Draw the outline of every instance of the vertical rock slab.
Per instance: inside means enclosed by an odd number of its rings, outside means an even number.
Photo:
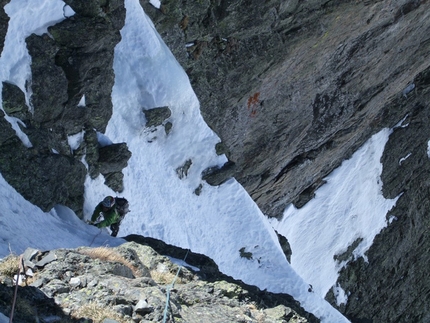
[[[218,134],[228,149],[227,157],[236,165],[235,177],[247,190],[265,213],[271,216],[280,216],[288,203],[293,202],[303,205],[319,186],[323,178],[347,158],[373,134],[385,126],[382,107],[428,65],[427,54],[430,46],[427,35],[430,31],[428,15],[430,3],[417,1],[338,2],[328,1],[209,1],[181,2],[164,0],[159,10],[142,1],[142,5],[165,41],[187,73],[201,104],[201,111],[206,121]],[[400,114],[390,116],[390,127],[400,120]]]
[[[55,204],[63,204],[74,210],[78,215],[82,214],[84,183],[87,171],[81,160],[84,148],[72,150],[68,141],[69,136],[88,130],[103,132],[112,114],[111,92],[114,80],[113,65],[114,48],[120,40],[120,30],[124,24],[125,12],[123,1],[65,1],[75,10],[76,14],[49,28],[49,34],[31,35],[25,40],[31,59],[31,80],[27,85],[31,94],[28,107],[22,91],[12,84],[4,83],[2,95],[4,111],[11,117],[20,118],[19,126],[31,144],[26,148],[1,113],[0,121],[3,125],[0,135],[0,173],[25,198],[45,211],[49,211]],[[115,182],[118,187],[122,186],[121,176],[116,176]],[[77,105],[85,95],[85,106]],[[0,9],[0,20],[7,21]]]
[[[416,91],[405,98],[402,92],[386,107],[387,113],[403,109],[404,104],[409,107],[403,123],[395,128],[390,136],[381,159],[383,166],[381,177],[383,183],[383,193],[388,198],[400,196],[395,206],[387,215],[388,226],[375,238],[372,246],[367,253],[367,262],[362,258],[353,261],[342,271],[338,282],[348,297],[347,303],[338,308],[353,322],[424,322],[430,321],[430,313],[427,306],[430,289],[427,266],[430,261],[430,237],[429,232],[430,220],[428,215],[430,211],[430,182],[428,176],[430,169],[429,143],[430,137],[430,68],[427,68],[413,80]],[[333,295],[328,296],[336,307]]]

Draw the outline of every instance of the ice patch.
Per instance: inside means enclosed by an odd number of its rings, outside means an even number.
[[[73,135],[68,136],[68,143],[72,152],[77,149],[78,149],[81,144],[84,140],[85,131],[82,131],[78,133]]]

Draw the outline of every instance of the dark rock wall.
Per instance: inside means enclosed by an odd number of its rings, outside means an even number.
[[[408,113],[401,126],[395,128],[390,137],[381,160],[383,164],[382,178],[384,195],[389,199],[400,195],[395,208],[388,213],[387,219],[392,223],[376,237],[373,245],[367,254],[368,263],[361,258],[352,262],[341,273],[340,284],[349,295],[347,305],[340,308],[353,322],[430,322],[429,300],[430,286],[427,269],[430,261],[430,219],[429,215],[430,211],[430,159],[428,151],[428,142],[430,138],[430,67],[417,76],[414,81],[416,87],[407,99],[403,97],[393,100],[387,108],[388,111],[402,109],[403,105],[408,105]]]
[[[4,44],[5,37],[7,32],[7,27],[9,20],[9,18],[4,9],[4,6],[10,2],[10,0],[4,0],[0,1],[0,52],[2,52]]]
[[[294,201],[299,207],[310,198],[325,176],[383,126],[393,126],[400,116],[390,116],[389,122],[381,122],[383,106],[393,97],[399,94],[419,72],[428,66],[429,3],[425,1],[250,1],[162,1],[161,11],[153,8],[145,1],[140,2],[153,20],[158,30],[188,74],[200,102],[203,116],[227,146],[229,159],[236,164],[234,177],[243,185],[266,214],[279,217],[287,204]]]
[[[31,143],[31,147],[25,146],[17,136],[2,112],[0,138],[0,173],[25,198],[45,211],[49,211],[55,204],[63,204],[73,209],[78,215],[82,215],[84,184],[87,171],[93,179],[101,173],[106,176],[106,185],[119,193],[123,188],[121,169],[125,167],[131,155],[124,142],[103,148],[98,145],[96,131],[104,132],[112,113],[111,89],[114,83],[113,61],[114,48],[121,38],[120,31],[124,23],[125,11],[123,1],[85,1],[71,0],[66,2],[75,10],[76,14],[49,28],[49,35],[30,35],[26,40],[27,48],[32,59],[31,64],[32,79],[27,83],[27,90],[31,94],[29,107],[25,101],[25,94],[15,85],[3,82],[2,93],[3,109],[8,116],[18,118],[22,121],[21,129]],[[68,136],[76,134],[85,131],[84,139],[79,148],[72,151],[68,141]],[[7,18],[0,13],[0,19],[6,23],[0,30],[0,37],[4,37],[7,25]],[[85,107],[78,107],[78,103],[85,95]],[[87,170],[81,160],[85,154],[89,169]],[[114,158],[105,158],[106,152],[114,152]]]

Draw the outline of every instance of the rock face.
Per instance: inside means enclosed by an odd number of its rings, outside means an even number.
[[[26,40],[28,50],[31,57],[31,66],[32,78],[25,91],[30,91],[29,105],[26,104],[24,91],[13,84],[3,83],[2,94],[3,108],[8,117],[20,118],[21,137],[16,134],[11,124],[1,111],[0,152],[0,170],[4,178],[25,198],[45,211],[49,211],[55,204],[63,204],[73,209],[78,215],[82,214],[84,183],[87,172],[94,178],[101,173],[105,176],[107,185],[119,193],[123,190],[122,171],[131,155],[125,143],[119,143],[111,146],[99,147],[96,131],[103,133],[112,114],[111,92],[114,81],[114,74],[112,69],[114,48],[121,38],[119,32],[124,23],[125,9],[122,1],[85,1],[71,0],[67,2],[77,14],[49,28],[49,35],[30,35]],[[82,142],[76,147],[71,147],[69,137],[80,133],[84,133]],[[81,161],[84,155],[88,166],[88,171]],[[0,37],[4,38],[5,28],[0,28]],[[7,22],[7,18],[0,13],[0,20]]]
[[[430,127],[430,111],[429,107],[430,97],[430,67],[413,79],[416,92],[408,94],[408,98],[398,97],[389,106],[390,110],[400,109],[406,100],[409,107],[409,112],[401,126],[395,128],[386,146],[381,160],[383,164],[382,180],[384,184],[383,191],[387,198],[393,198],[400,195],[395,207],[386,217],[392,223],[376,237],[373,245],[367,254],[367,263],[361,258],[351,262],[348,267],[341,272],[340,285],[348,294],[348,303],[340,308],[353,322],[426,322],[430,320],[430,313],[427,305],[430,286],[426,268],[430,260],[430,238],[428,230],[430,223],[428,215],[430,208],[429,198],[430,184],[428,176],[430,169],[428,146]]]
[[[407,104],[395,113],[386,113],[387,106],[393,98],[401,95],[416,75],[428,66],[427,54],[430,46],[427,35],[429,31],[428,13],[429,3],[425,1],[303,1],[181,1],[162,1],[161,11],[153,8],[145,1],[140,1],[162,36],[188,74],[201,104],[202,114],[209,125],[216,131],[228,149],[228,158],[236,164],[234,176],[247,190],[263,211],[270,216],[280,217],[287,203],[294,202],[301,207],[322,183],[322,179],[382,127],[392,126],[408,112]]]
[[[7,31],[8,21],[9,23],[9,18],[4,9],[4,6],[10,2],[10,0],[4,0],[0,1],[0,52],[4,51],[3,50],[4,42]]]
[[[82,248],[74,250],[54,250],[47,252],[42,252],[32,249],[25,251],[23,259],[29,274],[34,275],[30,286],[22,287],[18,290],[20,309],[13,318],[15,323],[30,322],[36,317],[42,321],[79,322],[87,322],[89,318],[95,320],[97,312],[113,322],[161,322],[165,311],[167,292],[170,292],[170,309],[166,314],[169,321],[191,323],[196,322],[242,322],[291,323],[320,322],[315,317],[305,311],[288,295],[268,293],[234,280],[220,273],[214,262],[210,258],[167,245],[160,241],[133,236],[127,239],[141,242],[128,242],[117,248]],[[13,290],[10,277],[0,277],[0,311],[9,315]],[[153,249],[150,244],[154,245],[157,250],[163,250],[165,255],[184,258],[190,268],[182,267],[174,282],[179,267]]]
[[[142,5],[163,38],[185,70],[201,103],[201,111],[206,121],[222,139],[230,163],[207,178],[209,183],[219,185],[227,176],[233,176],[245,187],[265,214],[279,218],[289,202],[301,207],[314,196],[314,191],[324,183],[323,178],[346,159],[372,135],[385,127],[394,128],[405,116],[404,127],[395,127],[383,155],[383,193],[388,199],[401,195],[396,206],[387,217],[391,223],[375,240],[367,255],[368,263],[362,259],[352,260],[342,272],[339,283],[348,296],[348,304],[338,306],[332,293],[326,297],[353,322],[429,322],[428,298],[430,283],[425,269],[428,263],[429,187],[428,125],[429,102],[430,2],[417,0],[347,1],[182,1],[164,0],[159,11],[142,0]]]

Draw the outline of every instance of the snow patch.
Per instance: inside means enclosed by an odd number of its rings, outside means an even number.
[[[155,8],[160,9],[161,5],[161,2],[158,0],[149,0],[150,4],[154,6]]]
[[[83,95],[78,104],[78,107],[85,107],[86,105],[85,99],[85,95]]]
[[[107,136],[104,134],[100,132],[97,132],[97,136],[99,144],[101,147],[108,146],[113,144],[112,140]]]
[[[73,16],[74,14],[75,16],[75,11],[68,5],[64,5],[63,10],[63,16],[67,18],[69,18]]]
[[[430,141],[428,141],[427,151],[427,155],[430,159]]]
[[[70,146],[71,152],[79,148],[79,147],[84,140],[85,131],[82,131],[78,133],[73,135],[69,135],[67,139],[68,139],[68,145]]]
[[[0,311],[0,323],[10,323],[10,318],[6,316],[2,313]]]
[[[399,219],[395,216],[391,215],[388,220],[388,224],[390,224],[394,221],[396,221]]]
[[[402,92],[403,95],[406,99],[407,97],[407,95],[415,89],[415,84],[413,83],[411,84],[409,84]]]
[[[411,153],[408,154],[404,157],[401,158],[398,163],[400,165],[413,154]]]
[[[343,290],[339,284],[336,284],[336,286],[333,286],[333,291],[336,301],[337,306],[341,306],[339,305],[344,304],[346,305],[348,300],[348,297],[344,290]]]
[[[187,263],[184,260],[175,258],[168,256],[167,256],[171,262],[178,265],[179,266],[186,267],[191,269],[196,272],[200,271],[201,270],[197,267],[191,265]]]
[[[410,114],[406,114],[404,118],[401,120],[393,127],[394,129],[400,127],[404,128],[408,126],[410,124],[406,123],[408,124],[403,124],[405,120],[406,120],[409,115]]]
[[[316,292],[323,297],[336,282],[338,277],[339,264],[333,257],[340,254],[358,238],[363,239],[352,253],[356,257],[365,257],[364,253],[369,249],[375,236],[387,225],[386,214],[395,204],[398,197],[391,200],[385,199],[382,194],[382,183],[380,179],[382,168],[380,161],[385,145],[391,132],[389,129],[384,129],[375,135],[353,155],[351,159],[345,161],[325,179],[326,183],[316,191],[315,198],[300,209],[291,204],[286,208],[282,221],[271,220],[275,230],[287,238],[292,248],[291,266],[308,282],[313,285]]]

